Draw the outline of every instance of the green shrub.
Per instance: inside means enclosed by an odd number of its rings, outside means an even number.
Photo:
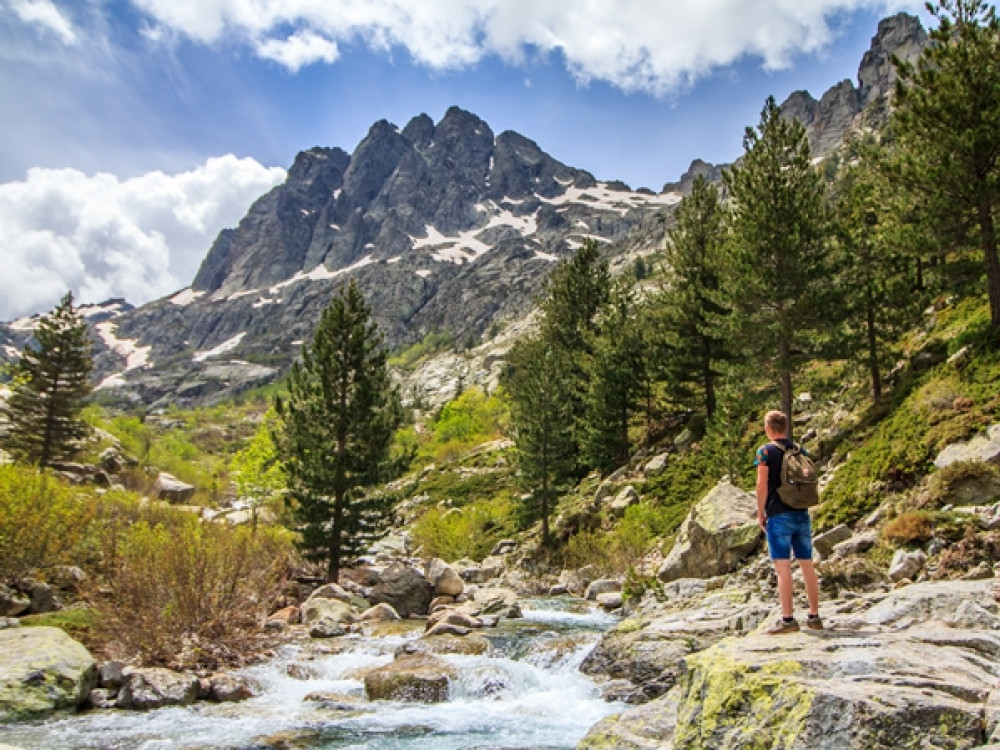
[[[60,480],[31,468],[12,465],[0,466],[0,575],[14,577],[24,576],[62,564],[74,564],[95,514],[92,495],[68,486]]]
[[[453,336],[448,331],[439,333],[428,333],[422,340],[403,351],[388,358],[388,362],[390,366],[408,369],[421,360],[447,348],[453,344]]]
[[[140,657],[144,662],[186,667],[201,666],[212,668],[227,662],[239,662],[244,648],[258,636],[260,620],[266,615],[270,599],[287,570],[292,551],[290,534],[281,529],[265,527],[253,532],[245,527],[231,528],[222,524],[201,523],[196,517],[176,513],[165,522],[151,524],[142,520],[125,527],[118,536],[114,567],[106,574],[110,597],[99,600],[102,617],[113,640],[122,646],[124,658]]]
[[[499,496],[492,499],[477,501],[459,508],[434,507],[423,514],[412,527],[413,543],[422,548],[424,556],[439,557],[450,562],[466,556],[478,561],[486,557],[498,541],[512,535],[515,531],[515,509],[512,500],[507,496]]]

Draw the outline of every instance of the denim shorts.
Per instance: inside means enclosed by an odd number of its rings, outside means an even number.
[[[808,510],[797,510],[766,518],[766,535],[771,558],[775,560],[788,560],[793,550],[797,560],[812,560],[811,524]]]

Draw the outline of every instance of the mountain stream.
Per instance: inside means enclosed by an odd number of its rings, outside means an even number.
[[[271,661],[245,670],[261,688],[257,697],[234,705],[200,702],[185,708],[167,708],[150,712],[94,711],[43,722],[3,727],[0,740],[27,750],[311,750],[476,750],[573,748],[593,723],[623,707],[603,702],[596,685],[577,669],[598,638],[616,619],[579,600],[555,598],[522,601],[524,619],[502,621],[497,628],[483,634],[491,641],[491,653],[482,656],[442,655],[457,671],[448,702],[431,704],[364,701],[363,672],[392,661],[395,649],[422,634],[422,622],[381,637],[345,636],[332,649],[287,645]],[[315,692],[335,692],[358,700],[358,711],[339,711],[303,699]],[[289,677],[290,664],[304,669],[307,679]]]

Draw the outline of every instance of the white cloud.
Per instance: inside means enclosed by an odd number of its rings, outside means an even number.
[[[64,44],[71,45],[76,43],[77,37],[72,24],[55,5],[51,0],[10,0],[10,7],[22,22],[39,26],[48,31],[55,34]]]
[[[583,0],[569,4],[564,0],[274,0],[132,0],[159,24],[204,44],[232,38],[248,42],[258,55],[278,62],[293,71],[314,62],[336,60],[339,43],[361,41],[375,49],[406,48],[416,61],[435,70],[468,66],[491,54],[510,62],[522,62],[528,54],[560,52],[572,74],[580,81],[602,80],[622,88],[662,94],[687,84],[718,67],[728,65],[747,55],[759,58],[767,69],[785,68],[795,53],[817,51],[832,41],[833,33],[827,20],[837,14],[866,8],[882,12],[922,6],[917,0],[702,0],[685,4],[660,0]]]
[[[80,302],[97,302],[120,295],[137,305],[188,284],[219,230],[237,223],[254,199],[286,177],[283,168],[265,168],[253,159],[228,155],[211,159],[191,171],[170,175],[155,171],[126,181],[104,172],[90,176],[73,169],[31,169],[24,181],[0,184],[0,321],[50,308],[67,289],[72,289]]]
[[[304,67],[317,62],[333,63],[338,57],[339,53],[337,44],[313,33],[308,31],[294,34],[285,40],[269,39],[258,46],[258,54],[265,59],[270,59],[284,66],[293,73]]]

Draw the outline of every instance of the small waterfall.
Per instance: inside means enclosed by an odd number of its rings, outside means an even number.
[[[239,704],[208,704],[140,713],[117,711],[95,712],[35,724],[4,727],[1,740],[29,750],[97,750],[261,750],[276,746],[278,737],[296,742],[295,747],[322,750],[496,750],[502,748],[572,748],[592,724],[621,707],[603,702],[595,685],[577,669],[602,632],[615,622],[615,618],[568,599],[527,601],[523,620],[505,621],[497,629],[484,633],[494,646],[490,655],[442,655],[457,671],[448,702],[431,705],[364,701],[363,673],[391,661],[396,648],[419,636],[420,632],[376,638],[349,635],[330,643],[332,653],[322,653],[324,644],[286,645],[271,662],[245,670],[262,687],[259,696]],[[358,711],[338,710],[304,698],[311,693],[333,693],[357,704]]]

